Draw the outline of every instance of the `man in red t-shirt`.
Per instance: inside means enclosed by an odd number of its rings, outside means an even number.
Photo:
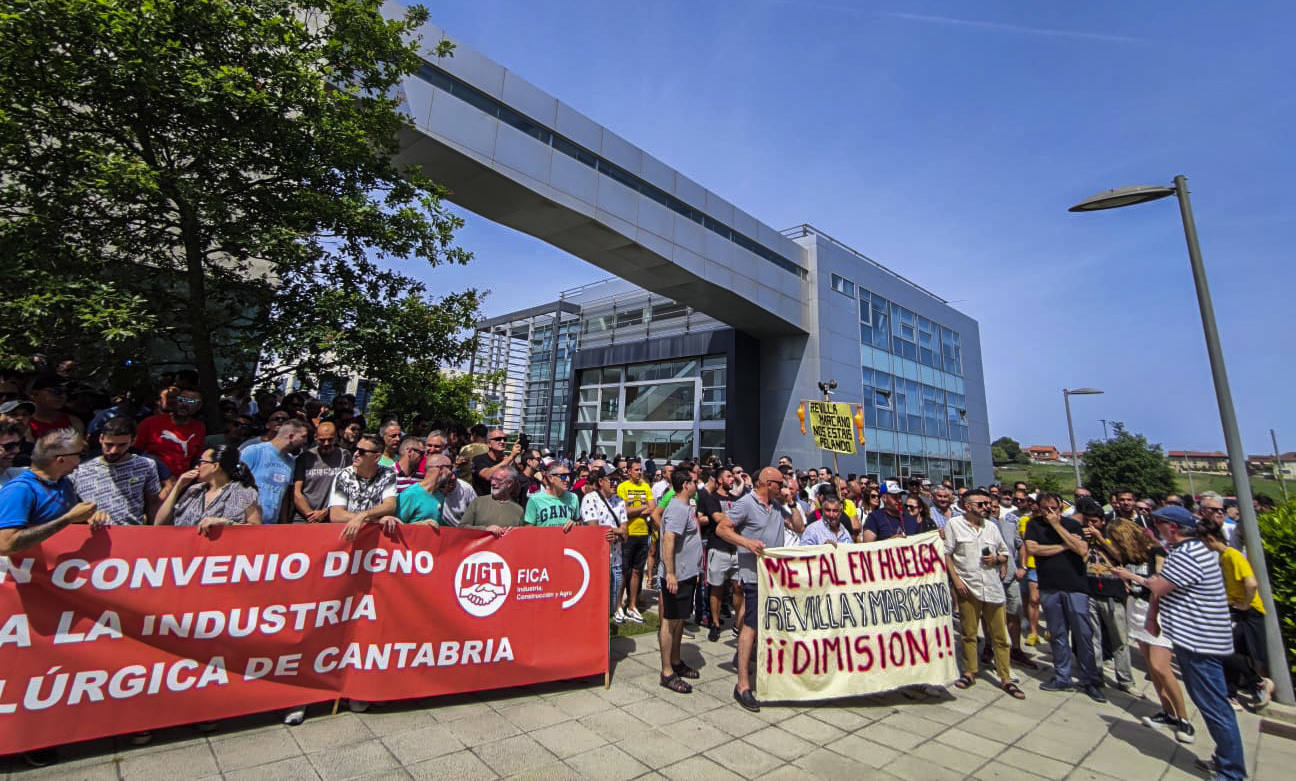
[[[157,456],[175,477],[188,470],[203,451],[206,432],[205,424],[195,417],[202,407],[202,395],[198,390],[184,389],[171,396],[171,412],[155,414],[144,419],[139,425],[134,448]]]
[[[29,395],[35,407],[35,411],[29,423],[33,440],[38,440],[46,434],[64,428],[73,428],[79,432],[84,432],[84,425],[80,419],[67,413],[64,409],[67,397],[66,389],[63,378],[53,375],[39,377],[32,382],[29,389]]]

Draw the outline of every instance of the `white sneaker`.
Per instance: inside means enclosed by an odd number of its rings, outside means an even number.
[[[623,624],[626,620],[626,616],[622,608],[618,608],[612,617],[613,623],[618,624]]]
[[[354,713],[363,713],[369,710],[371,703],[368,701],[353,699],[348,699],[348,706],[350,711]]]
[[[636,608],[629,608],[625,613],[625,618],[631,622],[640,623],[644,623],[644,618]]]
[[[305,708],[299,708],[288,712],[283,719],[283,723],[290,726],[301,725],[304,721],[306,716],[306,712]]]

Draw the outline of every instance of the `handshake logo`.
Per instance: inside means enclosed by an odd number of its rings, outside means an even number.
[[[512,573],[506,561],[496,553],[482,551],[468,556],[460,563],[455,576],[455,593],[460,604],[466,612],[477,617],[489,616],[503,606],[511,589]]]

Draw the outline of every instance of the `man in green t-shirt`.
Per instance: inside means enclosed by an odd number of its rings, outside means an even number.
[[[555,462],[546,469],[543,489],[532,494],[527,504],[523,520],[524,525],[547,526],[563,526],[566,532],[580,519],[579,508],[579,500],[575,493],[568,491],[568,484],[571,478],[570,469],[560,462]]]

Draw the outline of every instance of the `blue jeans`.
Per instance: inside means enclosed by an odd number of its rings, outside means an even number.
[[[619,556],[617,557],[611,557],[610,568],[610,614],[614,614],[617,610],[619,593],[623,584],[622,575],[622,563]]]
[[[1176,645],[1174,651],[1188,695],[1199,710],[1215,745],[1214,759],[1219,777],[1223,779],[1243,779],[1246,775],[1244,749],[1235,713],[1229,705],[1222,657],[1201,654]]]
[[[1094,657],[1092,626],[1089,620],[1089,595],[1076,592],[1040,591],[1041,608],[1051,635],[1050,644],[1055,669],[1054,682],[1068,686],[1072,684],[1072,640],[1075,646],[1075,660],[1080,668],[1078,678],[1081,685],[1102,686],[1102,679]]]

